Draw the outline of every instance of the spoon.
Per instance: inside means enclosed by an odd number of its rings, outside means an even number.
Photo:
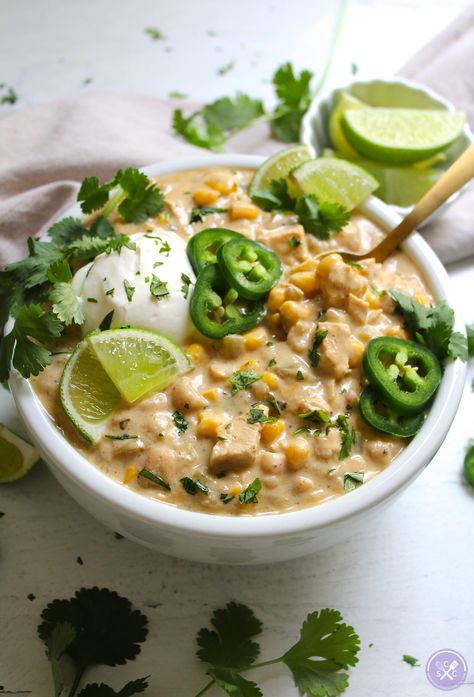
[[[345,261],[355,261],[368,258],[372,258],[379,263],[384,261],[395,249],[409,235],[450,197],[474,177],[474,144],[472,144],[464,152],[445,172],[429,191],[422,197],[407,216],[377,245],[371,250],[357,254],[332,249],[317,255],[317,259],[336,252],[340,254]]]

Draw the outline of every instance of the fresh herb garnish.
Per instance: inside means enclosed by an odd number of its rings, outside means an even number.
[[[218,68],[217,73],[218,76],[223,76],[230,72],[235,66],[235,60],[231,60],[226,64],[222,67]]]
[[[198,479],[193,480],[192,478],[186,476],[179,479],[186,493],[193,496],[198,493],[202,493],[209,496],[210,492],[210,489]]]
[[[418,302],[408,295],[395,289],[389,293],[396,303],[416,341],[426,346],[441,360],[450,357],[454,359],[458,358],[463,361],[468,360],[468,343],[465,336],[453,330],[454,326],[454,312],[445,301],[438,302],[434,307],[428,307]]]
[[[301,369],[298,369],[295,376],[297,381],[303,381],[304,379],[304,375]]]
[[[360,640],[352,627],[345,624],[340,613],[336,610],[326,609],[310,613],[301,627],[299,640],[285,653],[277,658],[260,663],[255,663],[260,653],[260,645],[254,640],[262,631],[262,624],[247,606],[232,602],[214,612],[211,618],[212,629],[201,629],[197,634],[198,658],[211,666],[207,672],[212,680],[198,695],[216,684],[228,694],[237,697],[261,697],[262,693],[258,685],[242,676],[243,672],[272,664],[283,663],[290,669],[297,689],[303,694],[318,697],[338,697],[348,686],[347,669],[358,662],[357,655],[360,649]]]
[[[253,369],[237,370],[232,374],[229,380],[232,389],[230,394],[234,395],[240,391],[245,389],[252,384],[257,381],[261,379],[261,375],[252,370]]]
[[[227,493],[224,492],[220,494],[220,500],[226,505],[232,501],[235,497],[235,496],[230,495]]]
[[[183,284],[181,288],[181,292],[186,300],[188,298],[190,286],[192,285],[192,282],[189,276],[184,273],[181,273],[181,280]]]
[[[299,239],[294,236],[291,236],[289,240],[289,246],[294,249],[300,246],[301,245],[301,241]]]
[[[56,282],[53,286],[49,294],[49,299],[52,304],[52,311],[57,317],[57,318],[67,326],[73,323],[80,325],[85,321],[85,316],[81,304],[74,291],[71,284],[67,282]]]
[[[172,415],[172,419],[176,427],[180,433],[184,433],[187,429],[188,427],[188,423],[182,413],[178,411],[174,411]]]
[[[341,435],[341,447],[339,455],[339,460],[343,460],[349,456],[353,445],[355,444],[356,436],[356,432],[354,428],[351,429],[349,425],[349,417],[343,414],[339,414],[336,419],[336,423]]]
[[[220,213],[225,213],[229,210],[227,208],[211,207],[202,206],[192,207],[191,211],[189,223],[202,222],[205,216],[209,214]]]
[[[474,357],[474,325],[468,325],[467,327],[466,325],[467,340],[468,354],[468,358],[470,358]]]
[[[304,420],[307,420],[316,423],[329,424],[331,420],[329,414],[325,411],[321,409],[316,409],[306,412],[298,414],[298,417]]]
[[[275,358],[271,358],[268,363],[268,367],[275,367],[273,366],[277,365],[277,360]]]
[[[259,404],[265,404],[278,415],[281,415],[287,406],[287,402],[277,400],[274,396],[270,395],[270,398],[260,400],[251,405],[255,408]]]
[[[239,500],[240,504],[244,505],[249,504],[257,504],[258,500],[257,496],[261,489],[262,485],[260,479],[256,478],[241,492],[239,496]]]
[[[99,330],[104,331],[110,329],[112,323],[114,312],[114,310],[112,310],[108,313],[107,313],[101,322],[99,326]]]
[[[145,27],[145,32],[152,40],[156,41],[161,40],[165,40],[166,38],[162,32],[158,29],[154,27]]]
[[[144,468],[136,475],[147,479],[155,484],[159,486],[167,491],[171,491],[171,486],[164,480],[158,475],[145,468]]]
[[[171,246],[167,240],[163,242],[162,240],[162,244],[159,250],[159,253],[164,255],[168,257],[171,250]]]
[[[4,94],[0,94],[0,105],[4,105],[6,104],[13,105],[18,101],[18,96],[15,90],[10,86],[8,86],[4,83],[0,83],[0,90],[4,90]]]
[[[247,419],[247,424],[264,423],[271,423],[276,421],[276,417],[271,417],[266,415],[264,411],[258,407],[252,406],[249,412],[249,416]]]
[[[135,440],[139,438],[139,436],[137,435],[123,434],[120,435],[106,434],[105,437],[111,440],[119,441],[130,440]]]
[[[107,290],[105,294],[108,296],[113,297],[115,292],[115,288],[110,288],[112,289]]]
[[[331,233],[339,232],[349,222],[349,211],[339,203],[320,201],[312,194],[303,195],[295,198],[288,193],[288,185],[285,179],[271,180],[269,189],[260,188],[252,195],[252,201],[264,210],[280,212],[291,211],[297,213],[299,223],[303,226],[306,232],[322,240],[329,239]]]
[[[98,302],[97,298],[93,297],[88,297],[87,300],[88,303],[97,304]]]
[[[364,480],[364,472],[345,472],[343,480],[343,484],[345,493],[348,493],[361,486]]]
[[[82,588],[70,599],[55,600],[46,606],[41,615],[42,622],[38,627],[39,636],[46,646],[46,654],[51,666],[54,683],[54,697],[59,697],[65,686],[65,679],[60,659],[66,655],[73,662],[75,678],[68,695],[74,697],[85,672],[95,665],[116,666],[136,658],[141,649],[140,645],[146,638],[148,632],[146,616],[136,609],[134,610],[127,599],[108,589]],[[128,683],[118,694],[106,685],[88,684],[81,690],[80,697],[110,697],[114,695],[128,697],[144,691],[148,686],[145,677]]]
[[[403,661],[413,667],[419,667],[420,663],[418,659],[410,655],[408,655],[404,654],[402,657]]]
[[[316,428],[312,428],[308,426],[304,426],[296,429],[293,434],[294,436],[299,435],[308,435],[317,437],[321,435],[321,430]]]
[[[123,279],[123,284],[126,295],[128,302],[131,302],[136,289],[137,288],[133,287],[127,279]]]
[[[170,98],[179,99],[185,99],[189,96],[187,94],[177,90],[174,90],[170,92],[169,91],[168,95]]]
[[[314,336],[311,348],[308,353],[309,360],[312,367],[315,368],[318,366],[320,359],[320,354],[318,350],[324,340],[328,334],[328,330],[317,330]]]
[[[166,297],[170,295],[168,288],[168,282],[164,282],[159,279],[156,275],[152,274],[149,289],[150,287],[150,293],[159,301]]]

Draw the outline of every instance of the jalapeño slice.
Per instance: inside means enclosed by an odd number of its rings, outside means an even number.
[[[217,264],[210,264],[201,270],[196,281],[190,305],[190,312],[193,323],[200,332],[211,339],[220,339],[228,334],[242,333],[261,323],[264,317],[266,308],[263,301],[250,301],[241,298],[235,289],[229,287],[221,273]]]
[[[206,265],[217,263],[217,251],[224,243],[233,238],[238,238],[245,239],[240,233],[226,228],[208,228],[199,232],[191,237],[187,245],[187,253],[192,266],[197,275]]]
[[[279,257],[270,249],[259,243],[242,237],[230,239],[217,250],[217,259],[222,272],[230,286],[236,290],[241,296],[250,300],[256,300],[267,294],[282,274],[282,266]]]
[[[375,388],[383,402],[397,413],[404,415],[416,414],[421,412],[435,392],[441,380],[441,367],[437,358],[429,349],[415,342],[393,337],[380,337],[370,340],[364,352],[363,365],[366,376],[370,384]]]
[[[414,436],[422,426],[425,417],[424,413],[411,415],[401,415],[396,413],[380,401],[378,394],[372,387],[366,387],[362,393],[359,402],[359,408],[362,416],[368,425],[375,429],[391,435],[403,438],[409,438]]]

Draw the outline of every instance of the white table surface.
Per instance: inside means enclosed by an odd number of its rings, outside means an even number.
[[[294,641],[306,612],[324,607],[337,607],[361,635],[360,665],[352,672],[348,695],[355,697],[427,697],[440,694],[425,681],[424,664],[431,653],[446,646],[460,651],[470,664],[467,682],[456,695],[474,694],[474,626],[472,528],[474,517],[474,491],[462,481],[461,465],[467,440],[473,436],[474,395],[470,387],[474,369],[471,365],[462,405],[448,437],[431,465],[396,503],[381,515],[374,530],[320,554],[283,564],[243,568],[202,565],[161,556],[125,540],[119,540],[71,501],[43,465],[22,481],[0,490],[0,589],[0,683],[5,694],[52,695],[49,668],[35,630],[41,609],[54,597],[69,597],[81,586],[107,586],[128,597],[150,617],[150,636],[137,660],[121,668],[91,671],[91,680],[109,680],[117,688],[130,678],[151,674],[150,696],[192,697],[204,683],[203,669],[194,656],[196,631],[207,622],[211,610],[233,599],[249,604],[266,625],[261,640],[263,658],[275,656]],[[196,99],[207,99],[240,89],[269,99],[268,79],[277,64],[291,59],[297,66],[318,69],[325,54],[334,17],[332,3],[310,0],[221,1],[151,0],[41,0],[0,0],[0,81],[12,85],[21,96],[15,108],[96,88],[164,95],[178,89]],[[350,80],[350,62],[358,63],[360,77],[388,76],[467,5],[465,0],[387,0],[353,0],[330,83],[332,87]],[[460,311],[468,322],[474,322],[474,264],[472,259],[449,268]],[[283,668],[255,674],[267,697],[289,697],[297,693]],[[0,420],[21,431],[7,393],[0,389]],[[168,38],[155,42],[143,34],[146,26],[158,27]],[[420,658],[423,667],[413,668],[400,660],[405,652]],[[217,69],[235,59],[235,68],[223,77],[217,76]],[[11,113],[12,107],[0,107],[0,117]]]

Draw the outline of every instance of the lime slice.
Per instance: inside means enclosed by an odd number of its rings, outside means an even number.
[[[328,122],[328,130],[330,139],[332,144],[341,155],[348,157],[357,157],[358,154],[350,144],[347,139],[342,129],[341,122],[342,116],[345,111],[349,109],[360,109],[366,107],[366,104],[346,91],[341,91],[337,98],[333,109],[330,114]]]
[[[311,154],[307,145],[296,145],[278,152],[274,155],[266,159],[256,171],[249,185],[249,195],[252,196],[257,189],[268,188],[272,180],[282,178],[287,179],[291,171],[303,163],[311,159]],[[299,193],[290,190],[290,194],[296,195]]]
[[[66,364],[60,382],[60,399],[65,412],[80,433],[90,442],[94,444],[99,440],[105,429],[106,423],[120,402],[120,394],[100,363],[86,338],[80,342]]]
[[[112,329],[97,333],[90,334],[87,340],[107,374],[126,401],[131,404],[152,391],[161,390],[168,386],[177,375],[189,370],[191,366],[188,357],[178,346],[162,335],[152,331],[134,328]]]
[[[408,207],[414,205],[436,182],[442,174],[442,170],[431,168],[418,169],[410,166],[391,166],[367,160],[359,159],[356,164],[366,170],[379,182],[379,188],[373,193],[387,203],[403,207]]]
[[[439,110],[400,109],[378,108],[367,108],[363,109],[349,109],[342,114],[341,123],[343,131],[351,145],[361,154],[378,161],[394,164],[409,163],[428,158],[449,146],[461,134],[465,121],[465,114],[461,112],[451,112]]]
[[[321,201],[334,202],[344,205],[347,209],[351,210],[364,201],[370,193],[378,187],[378,182],[368,173],[359,167],[342,159],[326,157],[312,160],[303,164],[291,173],[291,177],[304,194],[313,194]]]
[[[29,444],[8,429],[2,424],[0,424],[0,484],[12,482],[22,478],[30,470],[40,457],[37,451]]]

